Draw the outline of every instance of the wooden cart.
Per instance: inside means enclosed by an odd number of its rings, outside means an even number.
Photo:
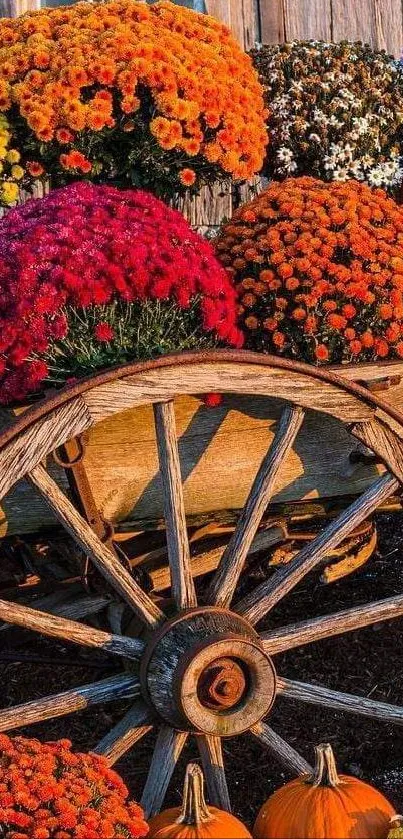
[[[309,769],[306,761],[269,726],[272,703],[290,699],[402,724],[403,708],[304,682],[288,679],[276,670],[276,653],[403,615],[403,594],[332,614],[273,629],[269,613],[307,575],[321,569],[330,580],[354,567],[354,545],[361,562],[370,555],[376,537],[368,522],[377,509],[400,509],[400,488],[403,481],[403,362],[320,369],[301,363],[240,351],[216,351],[173,356],[112,370],[56,392],[14,418],[0,434],[0,495],[4,535],[60,524],[83,552],[80,572],[84,588],[67,598],[57,588],[38,599],[43,581],[32,587],[36,601],[8,592],[0,602],[0,618],[4,623],[107,652],[121,661],[120,675],[0,711],[0,732],[71,713],[90,705],[127,699],[128,711],[96,747],[112,764],[154,726],[159,730],[142,801],[148,815],[160,809],[176,762],[188,736],[196,736],[212,802],[230,808],[222,756],[222,738],[249,732],[286,767],[299,774]],[[256,587],[244,586],[253,557],[263,550],[274,565]],[[222,405],[207,408],[201,396],[210,392],[223,393]],[[91,625],[92,613],[105,615],[104,630]],[[208,549],[202,537],[216,540]],[[347,558],[337,552],[343,543]]]

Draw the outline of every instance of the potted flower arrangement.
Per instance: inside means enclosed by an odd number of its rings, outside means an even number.
[[[165,1],[150,5],[130,0],[110,0],[97,4],[83,2],[64,8],[46,9],[11,20],[0,19],[0,110],[10,121],[15,145],[26,163],[28,177],[50,176],[53,187],[84,178],[97,182],[111,181],[121,186],[140,186],[168,199],[217,180],[247,179],[260,170],[267,140],[263,94],[250,58],[243,52],[227,28],[215,19]]]
[[[373,50],[366,44],[346,42],[328,43],[317,41],[295,41],[287,44],[263,45],[251,53],[265,91],[265,99],[268,109],[267,127],[270,139],[269,152],[266,158],[264,171],[268,178],[283,179],[290,176],[309,175],[327,181],[344,181],[355,179],[367,182],[370,186],[382,187],[393,193],[397,191],[403,176],[401,161],[403,98],[403,67],[384,52]]]

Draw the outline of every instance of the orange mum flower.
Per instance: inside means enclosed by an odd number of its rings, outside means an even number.
[[[180,171],[179,175],[179,179],[182,184],[187,187],[191,186],[195,183],[196,179],[196,174],[193,169],[185,168]]]
[[[251,202],[235,211],[231,220],[223,226],[215,244],[218,257],[226,267],[242,299],[243,309],[239,314],[239,325],[244,328],[247,348],[268,352],[277,352],[316,363],[401,357],[403,329],[403,209],[383,192],[356,181],[328,184],[308,176],[272,183]],[[264,326],[261,330],[250,329],[248,324],[253,316]],[[245,296],[244,279],[259,279]]]
[[[125,836],[129,839],[147,836],[148,830],[142,810],[135,802],[128,801],[128,791],[120,777],[109,767],[105,758],[90,754],[74,754],[71,750],[71,742],[64,740],[52,743],[42,743],[22,737],[11,738],[1,734],[0,741],[0,787],[1,792],[0,821],[6,835],[12,839],[69,839],[73,836],[77,839],[99,839],[114,836]]]
[[[85,130],[100,137],[79,137],[77,149],[87,155],[99,174],[99,161],[109,171],[117,168],[131,184],[133,171],[150,189],[150,181],[161,194],[162,186],[170,194],[190,185],[179,178],[174,185],[172,176],[187,159],[194,161],[195,176],[202,183],[226,176],[239,180],[249,178],[261,169],[267,143],[266,114],[262,88],[252,62],[222,23],[207,15],[164,1],[147,6],[135,0],[107,0],[85,10],[81,3],[61,8],[48,8],[12,20],[0,19],[0,51],[7,51],[7,59],[0,68],[0,110],[8,111],[12,103],[19,113],[19,135],[22,139],[22,154],[32,142],[31,131],[24,132],[24,122],[41,142],[35,151],[52,176],[52,182],[57,185],[60,172],[53,164],[61,151],[57,144],[66,142],[58,132],[67,129],[75,133]],[[162,127],[161,120],[178,122],[180,131],[175,134]],[[127,132],[125,114],[133,115],[134,127]],[[107,132],[111,127],[117,129],[111,144]],[[68,167],[72,178],[77,176],[77,167]]]

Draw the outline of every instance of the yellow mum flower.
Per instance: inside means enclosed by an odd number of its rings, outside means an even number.
[[[13,165],[11,169],[11,173],[12,177],[16,180],[20,180],[23,178],[24,174],[24,169],[19,165]]]
[[[20,162],[21,156],[18,150],[16,149],[11,149],[7,152],[6,159],[7,161],[12,164],[16,164]]]
[[[0,190],[0,201],[7,205],[11,205],[17,201],[19,194],[19,188],[17,184],[13,182],[6,182],[1,183]]]

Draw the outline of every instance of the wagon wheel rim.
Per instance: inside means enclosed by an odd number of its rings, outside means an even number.
[[[255,626],[362,521],[399,489],[403,480],[402,463],[403,415],[377,395],[333,373],[294,362],[242,352],[225,351],[181,356],[125,367],[65,389],[29,411],[0,437],[0,499],[20,478],[28,478],[50,506],[59,521],[145,627],[145,640],[108,632],[7,601],[0,601],[0,619],[66,641],[100,649],[138,664],[139,673],[130,672],[0,711],[0,732],[63,715],[93,704],[127,698],[135,701],[126,715],[102,740],[95,749],[113,763],[153,727],[159,730],[142,799],[147,816],[159,811],[177,761],[190,733],[196,736],[211,801],[224,809],[230,809],[221,738],[248,731],[296,775],[311,771],[309,764],[264,721],[277,696],[402,724],[403,708],[294,680],[275,673],[276,653],[403,615],[403,599],[401,595],[260,633]],[[51,451],[119,409],[152,402],[166,521],[168,558],[175,615],[168,617],[120,563],[113,551],[91,529],[41,463]],[[264,457],[234,531],[220,561],[202,605],[198,601],[191,565],[173,400],[178,394],[213,390],[266,395],[269,390],[286,401],[270,447]],[[238,602],[235,593],[252,541],[273,494],[276,478],[297,437],[307,408],[333,415],[350,425],[352,433],[381,458],[388,469],[288,563]],[[294,385],[283,394],[278,390],[284,370]]]

